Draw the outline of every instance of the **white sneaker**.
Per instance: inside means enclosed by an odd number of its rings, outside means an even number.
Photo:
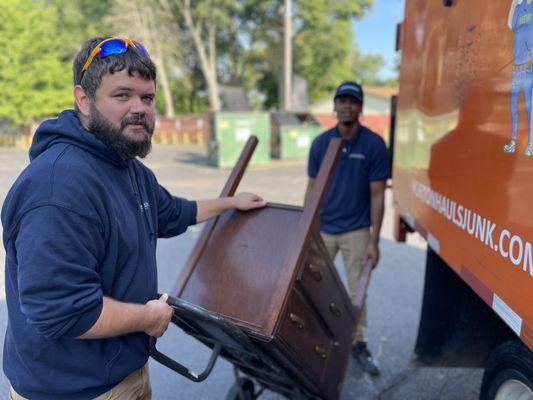
[[[514,153],[516,149],[516,141],[513,139],[511,139],[508,143],[504,145],[504,152],[509,153]],[[529,150],[529,147],[528,148]]]
[[[525,154],[526,156],[531,157],[533,156],[533,144],[530,144],[526,149]]]

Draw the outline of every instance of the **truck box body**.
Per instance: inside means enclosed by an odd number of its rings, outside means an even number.
[[[529,349],[533,349],[533,153],[526,154],[533,122],[532,102],[533,84],[533,2],[470,0],[455,0],[446,6],[447,1],[406,0],[405,17],[400,29],[398,41],[401,52],[400,83],[395,130],[393,179],[395,208],[403,222],[426,237],[429,246],[507,325]],[[514,153],[510,142],[514,125],[516,130]]]

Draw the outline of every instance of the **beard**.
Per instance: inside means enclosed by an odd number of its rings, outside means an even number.
[[[105,117],[96,107],[92,102],[91,104],[88,125],[89,130],[95,137],[101,141],[107,146],[112,149],[124,160],[132,159],[136,157],[144,158],[151,151],[151,140],[154,129],[155,123],[149,123],[145,117],[136,117],[134,116],[123,119],[119,128],[115,127],[112,122]],[[134,140],[128,137],[124,131],[129,124],[142,125],[145,131],[143,140]]]

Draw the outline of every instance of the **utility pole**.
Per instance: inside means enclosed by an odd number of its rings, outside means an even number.
[[[290,111],[292,107],[292,38],[292,0],[284,0],[283,15],[284,22],[283,27],[283,44],[282,67],[282,74],[281,81],[279,86],[280,90],[279,94],[281,109],[285,111]]]

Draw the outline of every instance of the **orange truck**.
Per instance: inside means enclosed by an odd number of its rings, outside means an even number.
[[[395,233],[397,240],[404,240],[407,232],[416,231],[426,238],[428,244],[424,293],[420,325],[415,351],[417,360],[423,365],[485,367],[480,399],[533,399],[533,53],[533,0],[405,0],[405,18],[398,28],[397,46],[401,54],[399,95],[393,102],[391,144],[393,164],[393,196],[396,215]]]

